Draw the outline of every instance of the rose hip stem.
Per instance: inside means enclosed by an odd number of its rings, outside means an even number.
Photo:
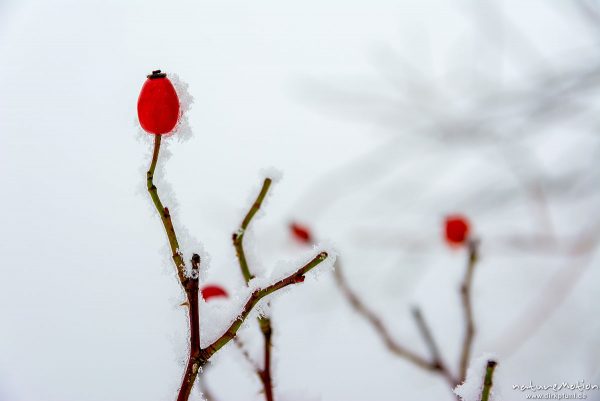
[[[159,197],[157,188],[153,182],[154,174],[157,164],[161,141],[161,135],[156,134],[152,159],[150,167],[147,173],[147,185],[148,191],[159,214],[168,238],[172,254],[172,258],[175,265],[180,283],[185,291],[189,307],[190,343],[190,348],[188,361],[177,401],[187,401],[200,366],[198,362],[201,353],[200,340],[199,311],[198,301],[199,279],[199,274],[194,274],[190,277],[187,277],[185,271],[185,264],[182,254],[179,249],[179,245],[168,208],[163,205]],[[200,265],[200,255],[194,254],[191,261],[193,270],[197,273]]]

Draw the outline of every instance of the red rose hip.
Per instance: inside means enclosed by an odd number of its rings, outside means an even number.
[[[452,215],[446,217],[445,224],[445,238],[448,244],[454,246],[458,246],[463,245],[467,241],[469,236],[470,226],[469,222],[467,218],[461,215]]]
[[[310,230],[306,227],[297,223],[293,222],[290,225],[290,229],[293,237],[297,240],[303,243],[309,244],[313,242],[312,237]]]
[[[212,298],[217,298],[222,297],[226,298],[228,297],[228,293],[221,287],[216,285],[206,285],[201,291],[202,296],[205,301],[207,301]]]
[[[139,123],[146,132],[159,135],[166,134],[172,131],[176,126],[180,116],[180,102],[174,87],[166,75],[159,70],[155,70],[149,75],[141,90],[138,100],[137,108]]]

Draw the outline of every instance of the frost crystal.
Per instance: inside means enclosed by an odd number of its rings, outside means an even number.
[[[169,136],[174,135],[181,142],[189,140],[192,136],[192,131],[188,120],[187,113],[193,104],[194,100],[188,90],[189,85],[180,79],[180,77],[176,74],[169,74],[168,76],[176,90],[180,103],[180,111],[181,115],[178,124]]]

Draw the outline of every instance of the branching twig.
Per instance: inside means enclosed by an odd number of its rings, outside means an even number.
[[[420,368],[440,374],[453,388],[465,380],[467,364],[470,357],[475,330],[471,301],[471,289],[474,269],[478,256],[479,240],[469,240],[469,259],[465,276],[461,288],[462,301],[465,312],[465,322],[466,330],[461,353],[459,375],[458,377],[454,376],[444,363],[438,347],[426,322],[418,308],[413,308],[413,316],[431,355],[431,362],[394,340],[382,320],[370,309],[364,303],[348,284],[343,274],[339,258],[336,263],[335,274],[336,283],[351,306],[368,321],[391,352],[411,362]]]
[[[459,369],[459,382],[465,381],[467,368],[471,353],[473,340],[475,332],[475,326],[474,322],[471,298],[471,292],[474,269],[478,258],[478,254],[479,240],[469,240],[469,251],[467,267],[460,289],[465,321],[465,332],[462,347]]]
[[[233,234],[232,238],[238,259],[241,271],[247,285],[249,285],[249,281],[254,277],[250,271],[245,254],[243,243],[244,234],[252,219],[260,208],[267,194],[272,182],[271,178],[265,178],[263,185],[255,201],[242,222],[240,227],[237,232]],[[266,401],[273,401],[273,394],[271,370],[271,348],[272,328],[270,319],[264,316],[259,318],[259,324],[264,340],[264,361],[262,369],[258,368],[255,369],[258,376],[261,381],[265,395]]]
[[[151,164],[147,173],[147,188],[165,229],[180,283],[185,291],[189,305],[190,345],[190,351],[186,368],[178,395],[177,401],[188,401],[190,394],[199,371],[217,351],[234,338],[242,324],[260,300],[276,291],[293,284],[303,282],[305,274],[326,259],[328,254],[322,251],[309,262],[287,277],[273,284],[261,289],[254,290],[240,314],[223,335],[206,348],[201,348],[200,339],[199,311],[198,302],[200,255],[194,254],[191,261],[192,269],[190,274],[186,273],[186,268],[168,208],[163,205],[159,197],[157,188],[153,183],[154,173],[157,165],[161,141],[161,135],[155,135],[154,149]],[[238,234],[241,240],[244,231],[252,218],[257,211],[270,185],[270,179],[267,179],[259,197],[246,217]],[[246,271],[248,271],[246,262]]]
[[[496,365],[497,367],[497,362],[492,360],[488,360],[486,370],[481,397],[481,401],[488,401],[491,389],[493,385],[493,376]]]

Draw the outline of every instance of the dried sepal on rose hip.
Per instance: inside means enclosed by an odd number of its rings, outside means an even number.
[[[308,227],[295,222],[291,222],[289,227],[293,238],[302,243],[307,244],[312,244],[313,240],[312,235]]]
[[[203,287],[201,291],[202,296],[205,301],[209,301],[210,299],[217,298],[228,298],[228,294],[226,290],[221,287],[217,285],[208,285],[204,287]]]
[[[469,239],[470,231],[470,225],[469,221],[465,216],[456,214],[454,215],[450,215],[445,218],[445,227],[444,229],[445,239],[448,244],[452,246],[461,246],[465,244]]]
[[[148,76],[142,88],[139,96],[137,105],[138,117],[141,127],[150,134],[161,135],[170,133],[176,126],[180,117],[180,102],[176,91],[173,85],[166,75],[159,70],[155,70]]]

